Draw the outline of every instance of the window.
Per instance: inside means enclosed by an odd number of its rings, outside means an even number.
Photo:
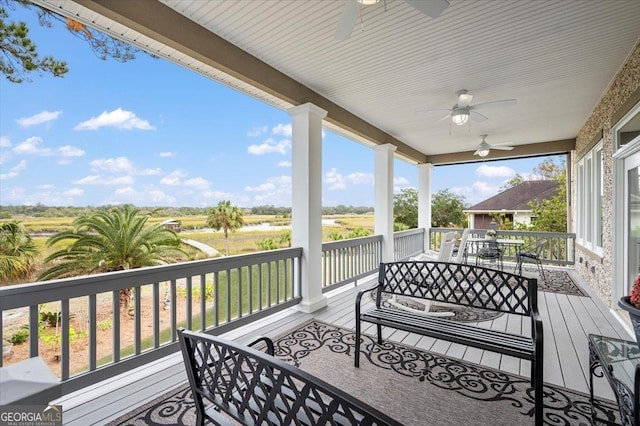
[[[603,237],[603,227],[602,223],[603,215],[602,211],[603,205],[603,163],[602,142],[600,142],[577,163],[577,200],[576,223],[577,238],[578,242],[587,248],[599,254],[602,254]]]

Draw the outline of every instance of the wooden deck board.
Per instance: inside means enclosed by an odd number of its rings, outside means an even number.
[[[539,310],[544,324],[545,342],[545,382],[569,387],[582,392],[587,392],[589,379],[587,337],[590,333],[630,339],[628,333],[600,301],[593,298],[551,293],[539,292]],[[103,424],[186,381],[180,354],[174,354],[161,360],[54,401],[63,404],[65,424],[76,425]],[[369,287],[374,283],[373,279],[361,280],[359,287],[346,287],[337,292],[328,293],[328,306],[312,314],[302,312],[291,308],[251,324],[243,326],[224,334],[223,337],[246,343],[259,335],[274,337],[284,334],[312,318],[350,329],[355,327],[354,308],[355,298],[358,291]],[[530,362],[410,333],[383,328],[383,335],[394,341],[475,363],[528,377],[531,366]],[[517,316],[504,315],[494,320],[480,323],[480,327],[487,327],[530,335],[528,319]],[[596,395],[609,399],[614,398],[604,378],[596,382]],[[374,337],[377,329],[371,325],[363,325],[363,332]],[[365,306],[373,306],[373,301],[369,298],[363,302]]]

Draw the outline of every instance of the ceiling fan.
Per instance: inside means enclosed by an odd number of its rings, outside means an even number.
[[[457,92],[458,96],[457,102],[451,109],[442,109],[428,110],[431,111],[449,111],[449,114],[442,118],[442,120],[446,119],[450,117],[452,122],[457,125],[464,125],[470,118],[478,123],[486,120],[489,118],[476,110],[487,109],[498,107],[514,106],[518,104],[516,99],[510,99],[494,101],[471,105],[471,103],[473,96],[466,90],[461,90]]]
[[[489,155],[490,149],[501,150],[511,150],[515,147],[510,146],[500,145],[491,145],[487,143],[485,139],[489,135],[481,135],[482,141],[478,146],[476,150],[473,155],[477,155],[481,157],[486,157]]]
[[[338,24],[335,36],[336,40],[342,41],[349,38],[360,16],[361,6],[369,6],[377,3],[381,0],[345,0],[344,10]],[[449,5],[448,0],[431,0],[427,1],[421,0],[403,0],[407,3],[424,14],[432,18],[438,17]],[[386,0],[382,0],[385,2],[386,9]]]

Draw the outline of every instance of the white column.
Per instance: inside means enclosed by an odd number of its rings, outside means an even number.
[[[428,252],[430,245],[430,240],[429,229],[431,226],[432,199],[431,187],[433,164],[428,163],[418,165],[418,228],[425,228],[424,250]]]
[[[394,261],[394,230],[393,225],[394,221],[393,208],[394,154],[396,147],[390,144],[379,145],[374,148],[375,154],[375,218],[374,222],[375,226],[375,235],[383,235],[382,252],[382,262],[390,262]]]
[[[299,310],[306,312],[313,312],[327,305],[326,297],[322,293],[321,281],[322,265],[322,121],[328,112],[312,104],[308,103],[287,110],[292,120],[292,245],[303,249],[300,267],[301,277],[301,291],[302,301],[297,306]]]

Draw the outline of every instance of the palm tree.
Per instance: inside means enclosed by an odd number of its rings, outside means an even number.
[[[141,215],[140,211],[126,204],[125,206],[107,211],[99,211],[87,216],[82,216],[73,221],[73,230],[62,231],[48,239],[47,245],[51,246],[59,242],[69,240],[73,241],[69,246],[46,257],[45,262],[55,262],[51,267],[40,274],[39,279],[44,280],[96,273],[117,271],[157,265],[188,256],[180,247],[181,241],[175,232],[159,224],[147,225],[149,215]],[[131,296],[131,288],[120,289],[120,300],[121,306],[127,307]]]
[[[12,221],[0,224],[0,281],[6,281],[21,278],[26,276],[33,270],[35,258],[38,252],[37,248],[31,237],[28,233],[24,225],[16,221]]]
[[[225,240],[225,247],[226,255],[229,256],[228,233],[230,231],[234,231],[244,225],[243,214],[242,210],[236,206],[231,205],[230,201],[220,201],[216,207],[209,210],[209,215],[207,219],[207,226],[208,226],[217,230],[223,229]]]

